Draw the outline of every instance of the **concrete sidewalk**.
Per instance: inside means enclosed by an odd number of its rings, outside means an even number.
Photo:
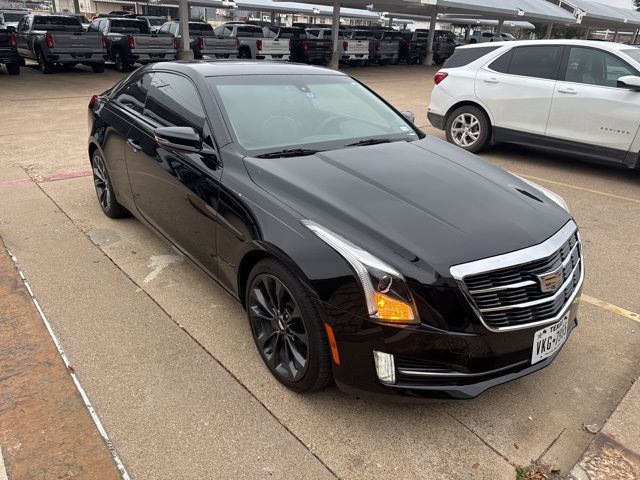
[[[88,411],[38,313],[0,238],[0,476],[13,480],[27,480],[51,478],[117,480],[120,474]]]
[[[640,379],[638,379],[629,390],[625,397],[601,430],[596,435],[580,461],[572,471],[570,476],[571,480],[640,480]]]

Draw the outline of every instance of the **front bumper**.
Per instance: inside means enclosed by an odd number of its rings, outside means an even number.
[[[349,393],[363,393],[371,395],[394,395],[408,397],[444,397],[460,399],[473,398],[490,388],[535,372],[549,365],[562,348],[544,360],[532,365],[531,360],[535,332],[544,327],[535,327],[516,331],[471,333],[449,332],[420,326],[403,328],[384,325],[357,317],[323,303],[323,314],[327,323],[332,326],[340,356],[340,364],[333,364],[334,379],[338,387]],[[395,355],[396,383],[392,385],[382,383],[377,376],[373,355],[373,350]],[[565,311],[569,313],[567,341],[572,331],[577,325],[578,295]]]

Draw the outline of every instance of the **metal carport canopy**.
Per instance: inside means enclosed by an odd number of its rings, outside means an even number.
[[[640,25],[640,13],[630,9],[620,8],[589,0],[549,0],[556,4],[560,4],[569,9],[573,9],[573,14],[578,18],[581,24],[587,27],[604,28],[613,28],[615,29],[627,27],[636,28]]]

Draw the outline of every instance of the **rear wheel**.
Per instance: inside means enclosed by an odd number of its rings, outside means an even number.
[[[485,113],[477,107],[469,105],[458,108],[448,116],[445,127],[446,137],[448,141],[470,152],[477,152],[485,148],[489,141],[490,137],[490,123]]]
[[[43,50],[38,50],[37,54],[37,58],[40,70],[43,74],[49,74],[53,72],[54,65],[51,63],[46,61],[46,60],[42,51]]]
[[[92,162],[92,167],[94,184],[98,200],[103,212],[110,218],[119,218],[128,216],[128,212],[123,206],[118,203],[107,171],[105,162],[98,151],[93,153]]]
[[[275,259],[265,259],[257,264],[250,273],[246,294],[246,306],[253,337],[257,348],[267,368],[282,384],[293,390],[300,392],[310,392],[326,386],[331,380],[331,367],[328,343],[322,322],[316,306],[298,277],[283,264]]]
[[[14,62],[6,65],[7,70],[10,76],[11,75],[19,75],[20,73],[20,63],[18,62]]]
[[[105,70],[105,64],[103,63],[93,63],[95,64],[91,64],[92,71],[95,73],[103,73]]]
[[[238,58],[243,59],[251,59],[251,54],[250,50],[246,48],[241,48],[238,55]]]
[[[116,68],[117,71],[121,73],[125,73],[129,71],[129,64],[128,64],[126,59],[120,50],[116,50],[114,54],[114,61]]]

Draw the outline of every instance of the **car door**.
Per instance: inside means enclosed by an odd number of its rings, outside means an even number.
[[[476,76],[475,87],[476,96],[489,111],[494,127],[540,135],[545,134],[550,109],[561,57],[562,47],[558,45],[524,46],[512,48],[486,65],[480,68]]]
[[[17,47],[20,55],[22,56],[31,58],[33,55],[30,49],[30,42],[29,33],[30,17],[24,16],[20,21],[17,27]]]
[[[213,274],[217,276],[216,243],[216,234],[219,187],[222,170],[215,158],[197,153],[178,153],[167,150],[158,144],[154,136],[154,129],[161,127],[178,126],[195,128],[209,147],[214,148],[213,135],[199,94],[194,84],[186,77],[175,73],[156,72],[153,77],[142,116],[137,118],[130,132],[126,157],[131,186],[138,211],[165,236]]]
[[[640,126],[640,94],[628,89],[616,87],[618,78],[629,75],[638,75],[636,69],[616,55],[595,47],[567,46],[560,78],[556,85],[546,135],[551,137],[590,146],[594,153],[622,161],[630,147]]]

